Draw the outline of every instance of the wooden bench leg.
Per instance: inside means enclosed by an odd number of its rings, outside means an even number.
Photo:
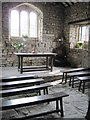
[[[21,61],[20,70],[21,75],[23,72],[23,57],[21,57]]]
[[[65,75],[65,83],[67,83],[67,72]]]
[[[72,88],[74,88],[74,75],[72,78]]]
[[[46,89],[44,90],[46,90],[45,94],[48,94],[48,87],[46,87]],[[49,102],[48,103],[49,105]]]
[[[43,89],[43,94],[45,94],[43,95],[48,94],[48,87],[47,87]],[[38,93],[39,91],[39,95],[41,95],[41,91],[39,89]]]
[[[80,91],[81,89],[82,79],[79,84],[79,86],[78,90]]]
[[[41,91],[39,89],[39,95],[41,95]]]
[[[63,83],[64,80],[64,74],[63,72],[62,81]]]
[[[56,110],[59,110],[59,104],[57,99],[56,102]]]
[[[43,94],[45,94],[43,95],[48,94],[48,87],[47,87],[43,89]]]
[[[60,101],[61,113],[61,117],[64,117],[63,108],[63,102],[61,97]]]
[[[43,91],[44,96],[46,92],[45,91],[45,87],[43,90]]]
[[[69,86],[71,86],[71,78],[70,76]]]
[[[83,84],[82,93],[86,92],[85,91],[85,81],[83,81]]]
[[[20,69],[20,57],[18,55],[18,72]]]
[[[48,86],[46,89],[46,94],[48,94]]]

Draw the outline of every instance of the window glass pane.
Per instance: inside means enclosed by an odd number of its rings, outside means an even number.
[[[30,37],[37,37],[37,15],[33,12],[31,12],[30,15]]]
[[[89,24],[86,28],[86,41],[89,41]]]
[[[82,30],[80,26],[80,28],[79,39],[80,42],[81,40],[82,36],[81,32],[82,34]]]
[[[81,37],[82,41],[85,41],[86,35],[86,26],[83,26],[82,29],[82,39]]]
[[[14,10],[12,10],[11,13],[11,36],[17,36],[15,37],[19,36],[19,15],[18,11]]]
[[[20,29],[21,27],[21,38],[22,36],[23,35],[28,36],[28,15],[26,11],[22,11],[21,14],[20,25],[21,23],[20,27],[21,25]]]
[[[81,26],[80,29],[80,34],[79,41],[83,41],[82,42],[90,40],[89,39],[89,25],[85,26]]]

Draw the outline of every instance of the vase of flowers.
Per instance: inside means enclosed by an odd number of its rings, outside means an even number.
[[[21,48],[22,49],[24,45],[23,42],[12,42],[12,46],[17,49],[17,52],[21,52]]]
[[[82,41],[78,41],[77,44],[79,48],[82,48],[83,44],[83,42]]]

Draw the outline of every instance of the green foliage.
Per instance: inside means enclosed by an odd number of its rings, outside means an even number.
[[[16,47],[19,53],[22,47],[23,49],[24,44],[21,42],[12,42],[12,45],[15,49]]]
[[[79,41],[77,43],[79,48],[80,46],[80,49],[83,45],[83,42]]]

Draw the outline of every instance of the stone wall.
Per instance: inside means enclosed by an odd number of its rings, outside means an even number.
[[[1,57],[2,59],[2,17],[0,17],[0,68],[1,66],[2,61]],[[2,3],[0,1],[0,11],[2,11]],[[0,12],[0,16],[2,16],[2,12]],[[0,76],[2,73],[1,72],[1,68],[0,69]]]
[[[67,58],[69,62],[70,62],[72,67],[79,67],[79,66],[83,67],[87,67],[89,63],[88,62],[89,58],[88,51],[83,49],[71,49],[70,47],[70,43],[69,43],[71,39],[70,37],[72,36],[70,33],[70,25],[67,23],[74,21],[90,18],[90,16],[88,8],[89,6],[87,2],[84,2],[76,3],[73,5],[65,8],[58,3],[58,4],[51,2],[53,3],[43,2],[34,2],[30,4],[32,4],[39,8],[43,13],[43,36],[42,41],[38,41],[38,39],[35,43],[35,40],[27,40],[26,45],[26,47],[22,49],[22,52],[32,52],[34,48],[32,47],[36,46],[35,47],[36,52],[52,52],[53,48],[55,48],[59,45],[57,41],[57,38],[59,38],[64,35],[65,39],[64,43],[65,43],[67,50]],[[14,2],[11,3],[9,2],[5,3],[2,3],[2,41],[2,66],[17,66],[17,57],[12,53],[16,52],[16,48],[15,50],[11,45],[11,43],[9,40],[9,10],[17,5],[22,4],[19,2],[20,3]],[[46,61],[42,60],[32,60],[28,58],[29,59],[24,60],[24,61],[26,65],[28,60],[30,62],[27,64],[36,64],[36,61],[38,65],[42,64]]]
[[[70,63],[72,67],[88,67],[88,50],[83,49],[79,49],[77,48],[75,49],[70,49],[69,58],[68,56],[68,61],[72,62]]]
[[[39,8],[43,13],[43,36],[42,41],[38,41],[38,39],[35,43],[35,40],[27,40],[26,45],[25,49],[24,47],[22,51],[23,52],[31,52],[33,51],[33,47],[35,46],[36,52],[52,52],[53,48],[55,48],[56,47],[58,43],[54,40],[60,36],[62,36],[61,33],[62,35],[63,27],[63,7],[58,4],[52,3],[36,2],[38,3],[32,2],[34,3],[30,3],[32,4]],[[17,66],[17,57],[12,53],[16,52],[16,49],[13,48],[11,44],[11,41],[9,39],[9,10],[17,5],[22,4],[19,2],[20,3],[14,2],[16,3],[12,2],[13,3],[7,2],[9,3],[2,3],[2,34],[3,32],[2,37],[2,66]],[[29,64],[34,64],[35,62],[39,62],[35,65],[39,64],[38,65],[45,63],[43,62],[45,61],[27,59],[25,61],[26,64],[28,60],[29,62]]]
[[[88,54],[88,65],[90,68],[90,26],[89,28],[89,42],[88,49],[89,47]]]
[[[88,51],[83,49],[78,49],[70,48],[70,40],[73,40],[75,43],[76,39],[75,36],[72,38],[70,37],[74,36],[71,34],[75,34],[75,30],[70,33],[70,25],[68,23],[75,21],[81,20],[85,19],[90,18],[89,9],[89,3],[85,2],[81,2],[79,3],[75,3],[73,6],[69,7],[66,8],[64,14],[64,21],[65,19],[64,24],[64,33],[66,40],[66,44],[68,56],[67,58],[69,62],[70,62],[72,67],[87,67],[88,65]]]

